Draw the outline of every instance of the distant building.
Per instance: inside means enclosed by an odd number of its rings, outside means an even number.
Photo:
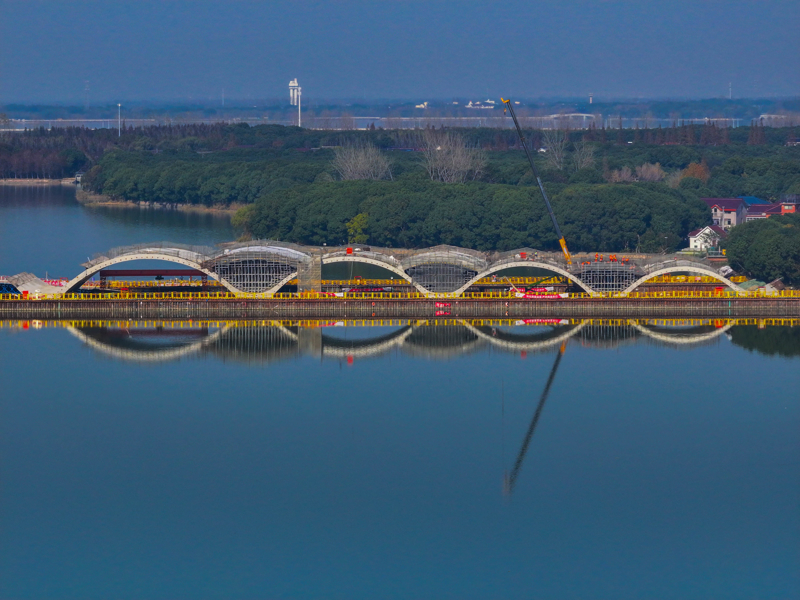
[[[718,225],[727,230],[745,222],[747,216],[748,206],[742,198],[701,198],[711,210],[714,225]]]
[[[494,102],[490,101],[486,103],[479,101],[474,102],[470,101],[465,107],[471,109],[494,109]]]
[[[747,212],[746,221],[752,221],[767,218],[771,216],[779,215],[792,214],[796,212],[797,208],[797,204],[789,202],[785,202],[783,203],[775,203],[754,205],[749,207]]]
[[[717,247],[720,241],[727,237],[727,233],[723,228],[718,225],[712,225],[690,232],[688,236],[690,249],[704,251],[712,247]]]

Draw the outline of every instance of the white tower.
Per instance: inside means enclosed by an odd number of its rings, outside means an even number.
[[[298,83],[297,78],[294,79],[289,82],[290,101],[290,105],[298,107],[298,127],[302,126],[301,125],[301,95],[302,89]]]
[[[290,101],[290,105],[295,106],[299,104],[300,91],[301,89],[296,78],[289,82]]]

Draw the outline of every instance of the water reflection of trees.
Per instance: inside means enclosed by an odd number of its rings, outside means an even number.
[[[768,327],[760,328],[756,326],[738,326],[730,329],[730,334],[732,343],[748,350],[771,356],[778,356],[789,357],[800,356],[800,328],[782,327]]]

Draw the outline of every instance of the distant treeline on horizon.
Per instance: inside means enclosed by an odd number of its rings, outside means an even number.
[[[206,157],[213,162],[289,160],[308,164],[307,160],[296,153],[335,147],[351,141],[368,142],[383,150],[417,150],[421,132],[407,129],[354,131],[320,130],[276,125],[218,124],[199,124],[135,127],[123,123],[119,136],[116,129],[92,129],[80,127],[38,128],[20,132],[0,132],[0,179],[55,178],[69,177],[98,165],[105,154],[113,149],[146,155],[161,154],[188,157]],[[665,168],[681,169],[714,156],[779,156],[800,138],[800,127],[773,128],[756,125],[731,129],[713,124],[707,125],[687,124],[653,128],[619,129],[591,127],[585,130],[563,131],[564,143],[584,142],[592,147],[592,155],[598,161],[604,161],[603,171],[605,175],[616,169],[633,168],[645,163],[658,163]],[[521,150],[516,133],[511,129],[483,128],[447,128],[462,137],[468,145],[490,152]],[[527,136],[534,149],[546,145],[546,132],[529,128]],[[484,173],[483,179],[492,183],[491,175]],[[636,158],[631,160],[619,159],[622,155]]]

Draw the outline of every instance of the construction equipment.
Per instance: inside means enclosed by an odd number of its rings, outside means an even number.
[[[561,345],[536,409],[525,436],[514,465],[510,474],[506,474],[504,481],[504,491],[509,497],[512,493],[537,425],[557,372],[562,357],[566,348],[566,340]]]
[[[531,153],[521,129],[513,108],[511,101],[501,98],[501,100],[504,105],[504,114],[507,109],[513,120],[519,137],[533,173],[545,203],[557,235],[559,243],[568,265],[572,264],[571,257],[552,208],[548,197],[534,163]]]

